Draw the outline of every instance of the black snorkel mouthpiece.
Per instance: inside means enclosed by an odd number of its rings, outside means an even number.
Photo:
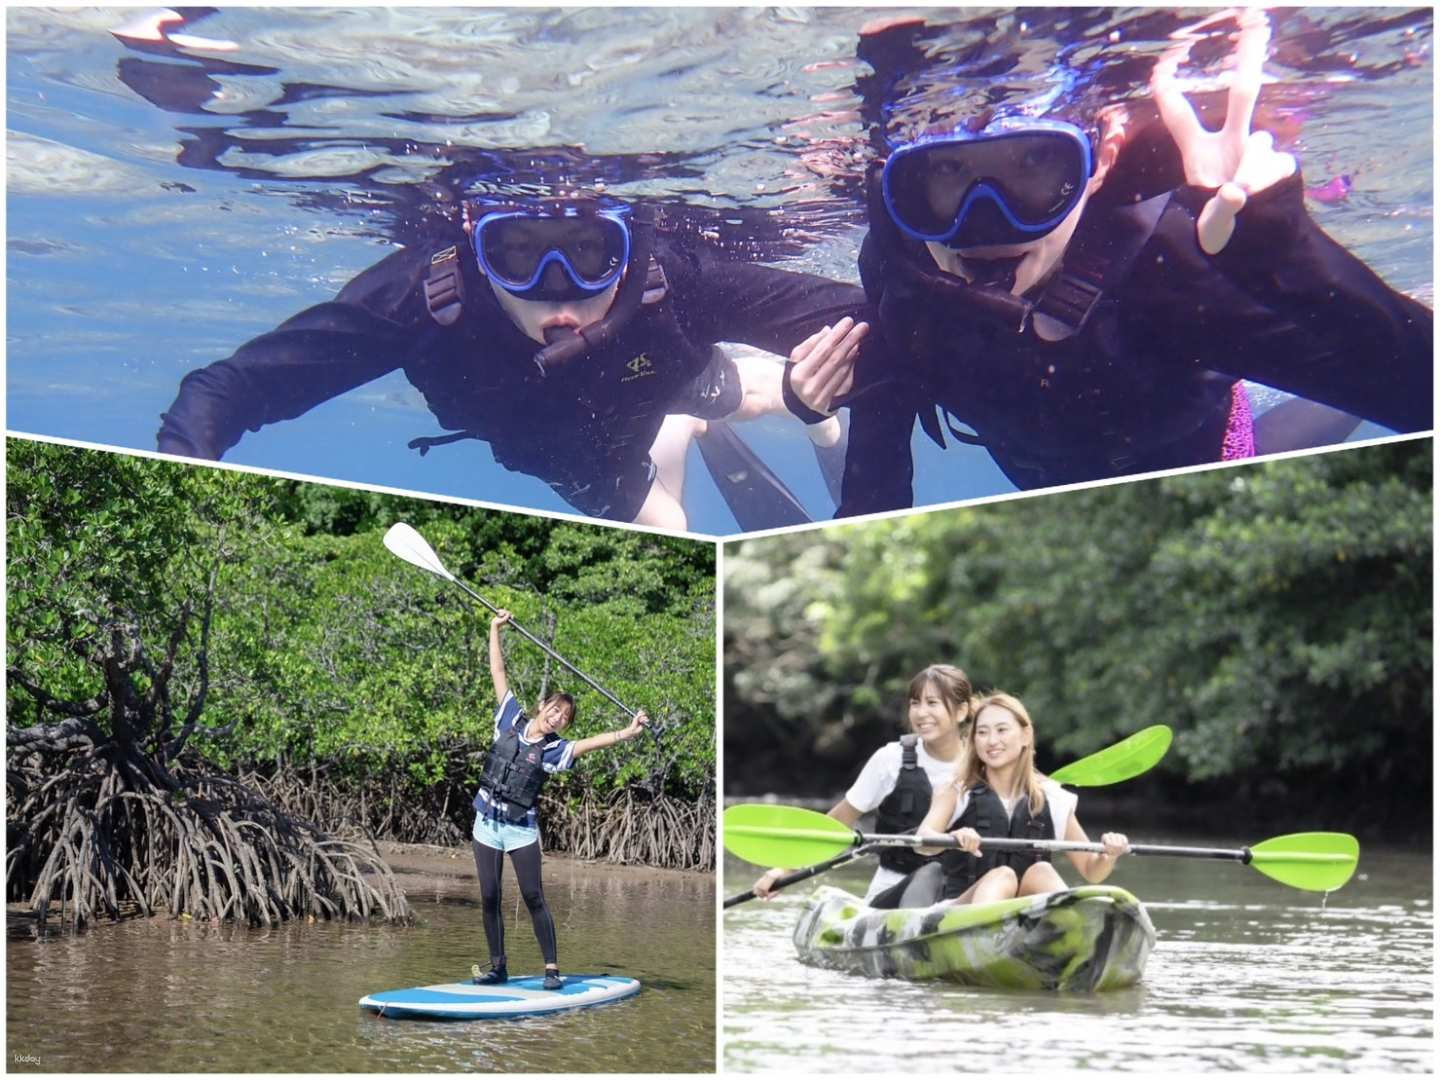
[[[620,287],[608,313],[595,323],[576,329],[565,327],[549,327],[544,332],[547,345],[534,354],[533,359],[542,376],[546,377],[578,359],[613,343],[640,307],[647,287],[648,272],[654,245],[655,218],[652,207],[642,205],[634,208],[631,218],[631,241],[630,260]]]

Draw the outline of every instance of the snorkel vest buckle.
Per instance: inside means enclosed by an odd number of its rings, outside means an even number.
[[[1103,296],[1103,284],[1099,278],[1065,266],[1051,280],[1029,314],[1041,314],[1053,319],[1066,329],[1068,334],[1078,333],[1085,325]]]
[[[429,270],[423,284],[425,302],[429,314],[440,326],[447,327],[454,325],[463,313],[464,297],[463,279],[457,245],[453,245],[432,255]]]

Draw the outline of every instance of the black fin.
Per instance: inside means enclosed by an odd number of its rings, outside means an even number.
[[[705,464],[742,531],[752,531],[810,523],[812,519],[804,507],[784,483],[755,453],[725,421],[709,421],[707,433],[696,440]]]

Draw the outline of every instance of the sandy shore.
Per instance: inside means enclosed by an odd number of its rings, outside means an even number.
[[[442,883],[475,882],[475,869],[470,848],[398,843],[380,841],[378,850],[394,872],[401,887],[408,892],[432,890]],[[653,879],[714,880],[714,874],[636,866],[623,866],[600,861],[586,861],[548,852],[544,854],[544,872],[547,880],[558,883],[573,875],[582,875],[588,878],[609,877],[619,880]]]

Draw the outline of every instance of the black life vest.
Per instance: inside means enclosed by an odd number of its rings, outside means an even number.
[[[927,815],[932,795],[932,787],[926,772],[918,763],[918,737],[911,732],[900,737],[902,763],[895,785],[877,808],[875,831],[884,834],[913,833]],[[886,869],[905,874],[911,873],[936,857],[922,855],[912,848],[882,848],[878,863]]]
[[[543,753],[549,740],[533,744],[522,742],[518,731],[527,722],[522,714],[514,726],[497,737],[487,757],[484,772],[480,780],[480,790],[505,820],[513,824],[524,823],[529,810],[533,808],[548,776],[543,767]],[[478,810],[487,809],[478,792],[472,805]]]
[[[964,827],[972,828],[982,836],[1034,839],[1056,839],[1049,805],[1042,806],[1038,816],[1031,816],[1028,797],[1021,797],[1008,815],[1000,797],[981,781],[970,792],[966,809],[948,831]],[[998,866],[1010,866],[1019,876],[1034,863],[1050,861],[1049,853],[1024,851],[1002,852],[986,850],[982,843],[982,854],[978,858],[960,850],[947,850],[940,858],[945,871],[944,897],[950,899],[960,895],[986,873]]]

